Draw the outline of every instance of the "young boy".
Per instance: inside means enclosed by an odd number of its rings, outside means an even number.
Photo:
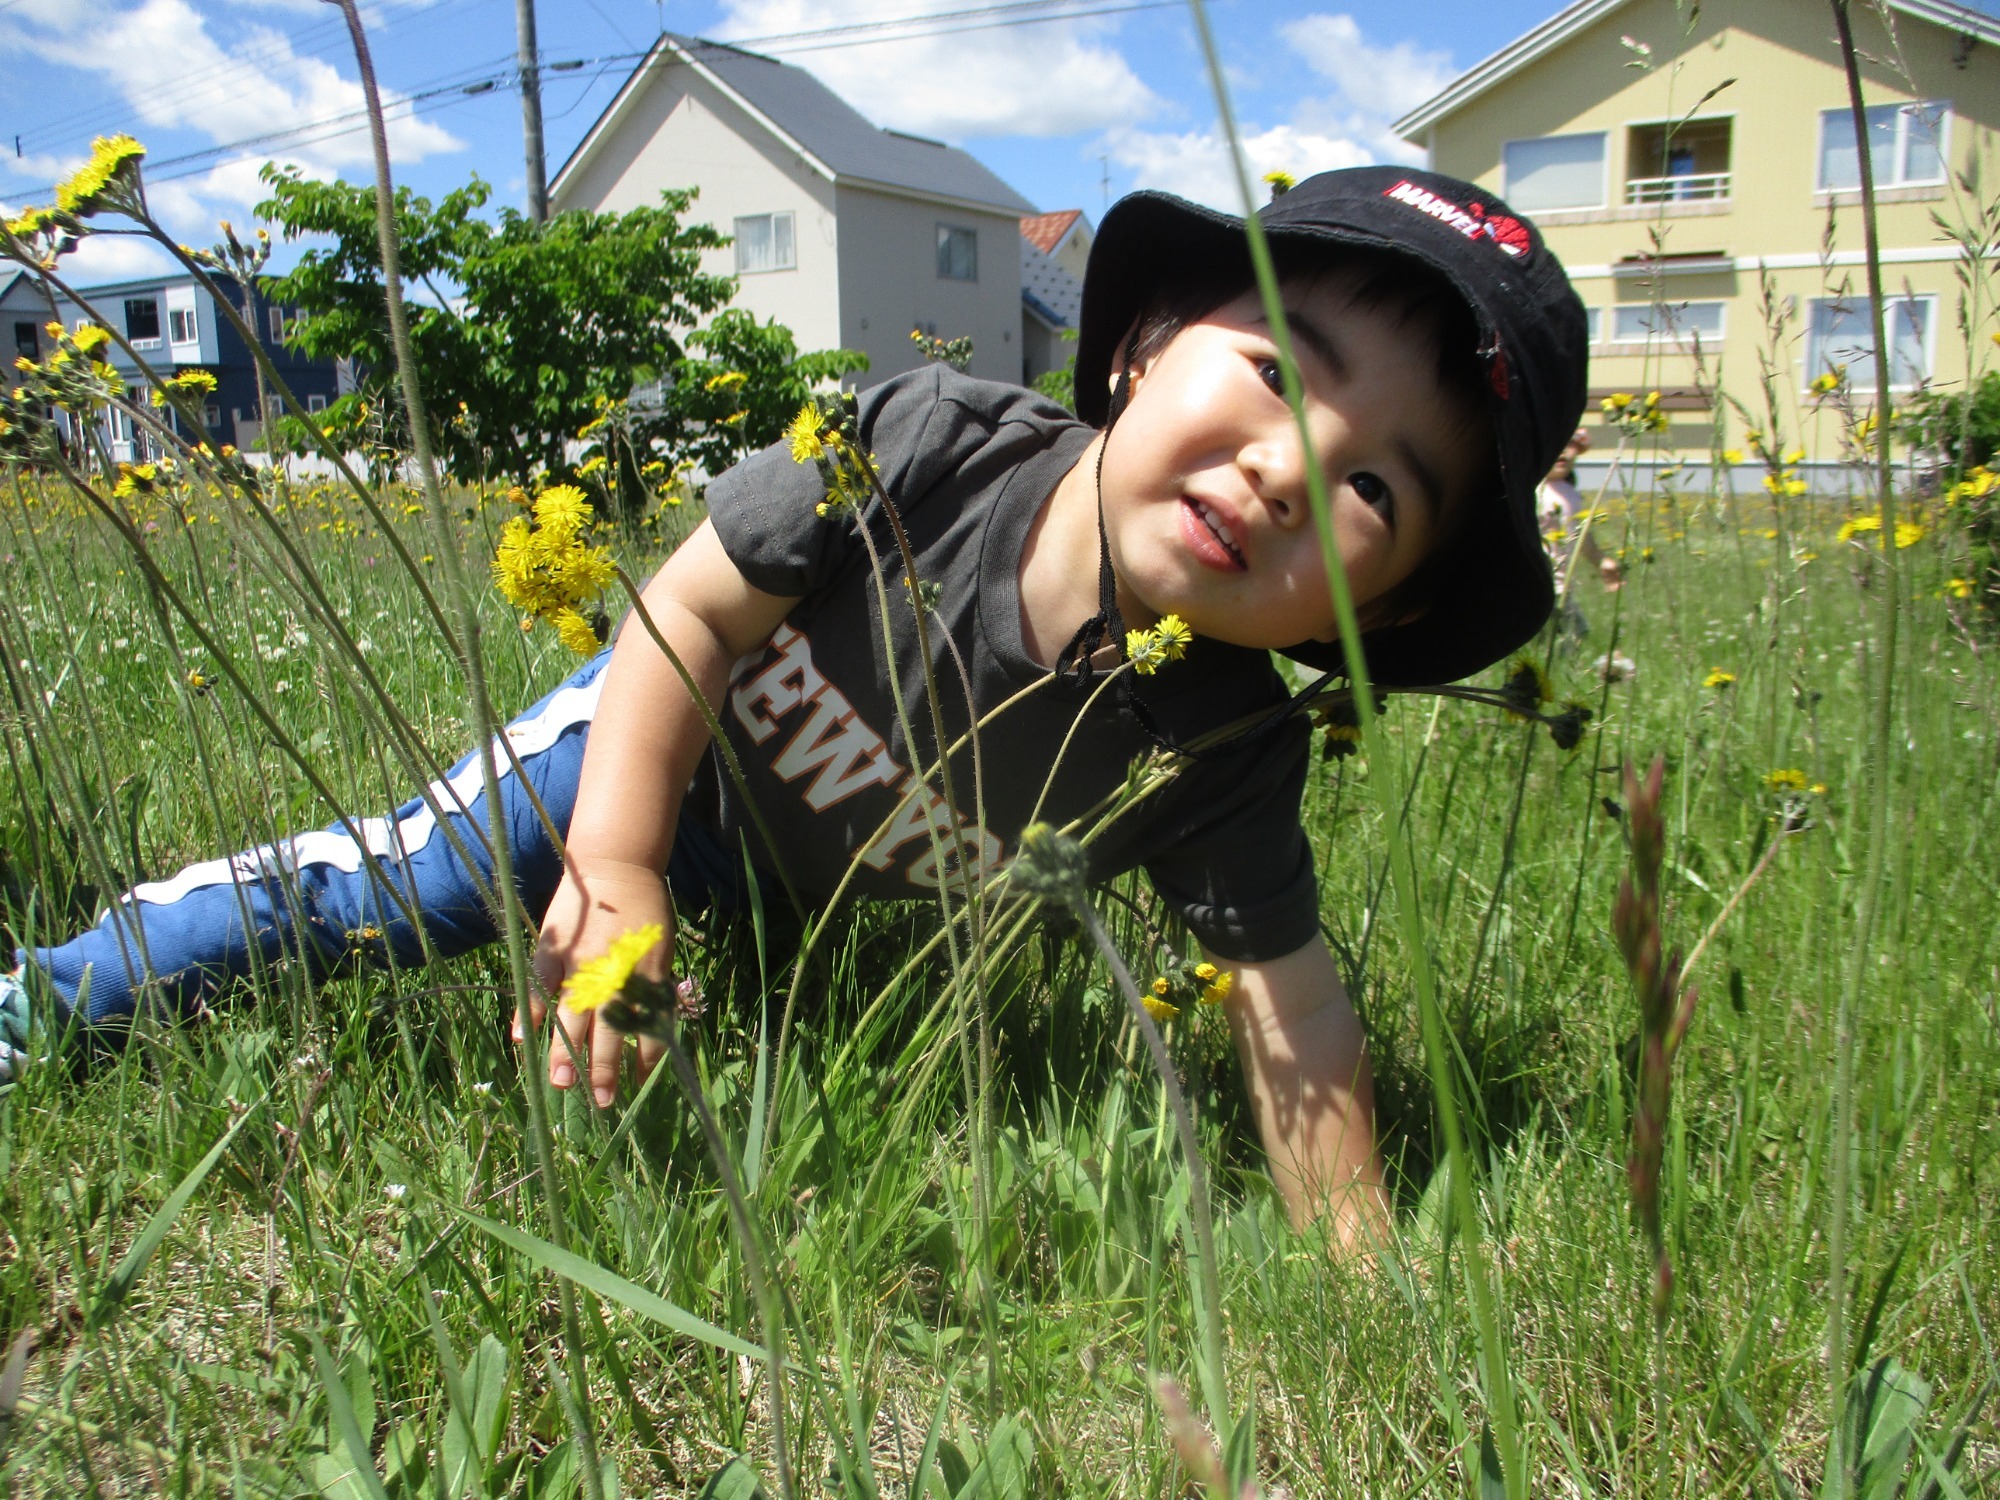
[[[1552,607],[1551,576],[1534,515],[1534,490],[1576,425],[1584,397],[1584,315],[1558,264],[1531,229],[1474,186],[1413,170],[1367,167],[1310,178],[1265,208],[1306,393],[1313,453],[1302,450],[1237,220],[1157,193],[1129,196],[1107,214],[1089,261],[1075,378],[1079,421],[1025,392],[929,368],[878,386],[860,398],[859,433],[903,515],[922,583],[937,586],[932,628],[945,736],[1029,690],[982,730],[984,826],[972,825],[972,753],[953,754],[958,846],[987,870],[1005,861],[1026,822],[1077,818],[1122,784],[1134,756],[1249,717],[1262,727],[1190,761],[1167,789],[1118,818],[1090,850],[1095,877],[1140,865],[1213,962],[1236,973],[1227,1009],[1273,1176],[1297,1221],[1330,1212],[1348,1233],[1382,1213],[1368,1064],[1359,1025],[1319,931],[1317,882],[1299,814],[1310,743],[1268,652],[1333,670],[1341,660],[1304,466],[1319,463],[1377,682],[1441,683],[1484,668],[1534,636]],[[777,848],[765,847],[714,761],[703,716],[646,630],[635,628],[506,731],[516,758],[567,843],[559,856],[509,762],[497,762],[519,889],[542,923],[535,967],[546,992],[625,932],[672,918],[668,886],[685,906],[735,896],[743,850],[823,900],[854,867],[853,893],[907,899],[938,883],[929,820],[954,816],[910,768],[936,759],[911,620],[893,609],[894,662],[884,659],[875,581],[858,526],[871,527],[893,606],[904,572],[883,515],[817,514],[824,481],[782,447],[753,457],[710,484],[710,517],[646,587],[646,607],[720,718]],[[490,873],[479,765],[469,756],[425,802],[202,866],[134,892],[75,942],[30,953],[0,998],[18,1063],[30,996],[91,1027],[130,1017],[139,988],[183,1013],[262,957],[420,959],[423,951],[387,884],[417,907],[434,952],[462,951],[496,932],[462,854]],[[1125,632],[1174,614],[1195,632],[1185,659],[1086,704],[1089,673],[1053,673],[1074,640],[1114,667]],[[564,1006],[550,1080],[572,1087],[581,1063],[599,1106],[614,1101],[624,1039]],[[918,744],[905,745],[890,690],[895,672]],[[947,631],[965,662],[971,702],[941,641]],[[670,942],[649,959],[662,979]]]

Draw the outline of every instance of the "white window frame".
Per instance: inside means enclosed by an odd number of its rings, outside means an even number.
[[[274,303],[269,306],[267,319],[271,342],[275,345],[282,345],[286,337],[287,324],[291,321],[284,306]]]
[[[168,341],[173,344],[183,344],[198,343],[200,330],[197,310],[192,306],[170,306],[166,308]],[[177,331],[184,323],[186,329],[185,333]]]
[[[1865,311],[1868,299],[1860,294],[1843,297],[1824,297],[1808,299],[1805,310],[1805,335],[1802,359],[1801,391],[1809,391],[1811,382],[1831,364],[1816,362],[1818,335],[1815,328],[1819,307],[1840,304]],[[1938,294],[1919,292],[1888,297],[1890,307],[1907,303],[1925,305],[1922,365],[1915,381],[1890,385],[1891,393],[1915,390],[1934,375]],[[1850,388],[1856,392],[1874,393],[1876,385],[1863,386],[1850,380]],[[1878,349],[1876,363],[1879,371],[1880,353]]]
[[[976,284],[979,280],[978,232],[975,227],[938,220],[936,227],[935,251],[937,279]],[[971,247],[970,275],[961,276],[948,272],[946,266],[945,252],[949,236],[964,236]]]
[[[1682,321],[1687,310],[1696,307],[1714,307],[1717,311],[1717,326],[1713,332],[1698,331],[1704,350],[1717,350],[1726,338],[1728,315],[1727,299],[1709,298],[1692,298],[1663,303],[1624,303],[1614,305],[1610,322],[1606,330],[1606,342],[1613,345],[1631,347],[1645,347],[1660,345],[1692,349],[1698,330],[1672,324]],[[1637,337],[1623,337],[1618,330],[1618,314],[1629,309],[1649,313],[1661,311],[1668,315],[1669,328],[1665,330],[1650,330]]]
[[[153,351],[163,347],[163,337],[159,332],[149,336],[138,336],[132,329],[132,310],[134,306],[150,302],[153,307],[154,320],[157,328],[163,326],[163,311],[162,300],[157,294],[151,297],[136,296],[123,299],[123,318],[127,341],[135,351]]]
[[[1952,116],[1951,100],[1925,99],[1871,106],[1871,110],[1893,108],[1898,110],[1895,178],[1889,181],[1878,180],[1873,184],[1877,190],[1911,187],[1943,186],[1949,181],[1951,152],[1950,136]],[[1937,139],[1939,175],[1931,178],[1911,178],[1905,175],[1909,150],[1908,122],[1915,111],[1938,111]],[[1851,108],[1842,107],[1820,110],[1820,125],[1814,160],[1815,191],[1823,194],[1859,191],[1859,182],[1832,187],[1824,181],[1828,125],[1837,119],[1844,128],[1851,124]],[[1864,143],[1857,145],[1857,153],[1866,147]]]
[[[794,211],[784,210],[752,215],[737,216],[734,220],[733,242],[736,260],[736,274],[743,276],[797,270],[797,241],[796,218]],[[745,225],[761,222],[769,226],[772,257],[769,264],[755,266],[745,265]],[[784,242],[789,254],[779,255],[779,224],[782,220],[786,227]]]
[[[1537,213],[1587,212],[1606,209],[1610,204],[1609,190],[1611,167],[1608,130],[1564,132],[1558,135],[1517,138],[1503,142],[1501,151],[1503,184],[1502,196],[1510,206],[1532,218]],[[1560,207],[1531,208],[1515,203],[1515,186],[1508,160],[1508,147],[1551,140],[1578,139],[1592,136],[1598,139],[1600,172],[1597,196],[1595,203],[1564,205]]]
[[[1584,308],[1586,319],[1586,344],[1593,347],[1600,343],[1604,326],[1603,311],[1601,307],[1588,305]]]

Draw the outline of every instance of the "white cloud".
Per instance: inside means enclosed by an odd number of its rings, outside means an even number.
[[[1059,136],[1105,128],[1154,113],[1160,102],[1115,49],[1103,43],[1105,22],[1059,21],[785,54],[785,60],[806,68],[878,125],[951,139],[1000,135]],[[908,0],[850,0],[834,11],[806,0],[724,0],[728,19],[716,34],[723,39],[744,39],[911,14]]]
[[[233,41],[225,47],[189,0],[29,0],[0,26],[0,50],[95,77],[122,97],[141,139],[167,131],[186,131],[219,144],[278,132],[292,126],[356,114],[364,104],[360,86],[325,59],[297,52],[287,34],[264,25],[232,25]],[[191,176],[167,181],[173,168],[155,168],[147,190],[157,216],[176,232],[205,237],[217,215],[247,216],[247,206],[263,195],[254,168],[267,158],[294,161],[315,177],[371,161],[364,120],[339,134],[317,131],[304,143],[273,142]],[[402,163],[463,147],[449,131],[427,119],[406,119],[389,123],[391,153]],[[80,150],[73,156],[48,158],[50,182],[65,175],[84,159]],[[155,150],[154,160],[180,152]]]
[[[1314,70],[1335,84],[1348,108],[1354,115],[1393,121],[1439,92],[1457,73],[1447,52],[1421,49],[1407,40],[1382,48],[1367,43],[1354,19],[1348,14],[1310,14],[1280,26],[1280,34]]]
[[[1321,171],[1388,161],[1421,161],[1423,152],[1394,136],[1391,123],[1440,89],[1456,74],[1448,54],[1401,42],[1385,47],[1368,42],[1350,15],[1314,13],[1279,26],[1280,39],[1333,87],[1332,92],[1300,98],[1285,122],[1260,128],[1247,122],[1238,129],[1253,180],[1279,169],[1300,178]],[[1125,128],[1108,131],[1103,144],[1113,161],[1131,171],[1134,187],[1163,189],[1235,213],[1243,208],[1222,136],[1213,130],[1172,133]]]
[[[1163,133],[1127,130],[1110,132],[1105,145],[1112,160],[1132,173],[1132,187],[1164,190],[1230,212],[1242,212],[1242,201],[1223,139],[1214,132]],[[1301,178],[1320,171],[1368,164],[1375,159],[1366,146],[1342,136],[1305,132],[1288,124],[1240,137],[1255,193],[1263,173],[1280,169]]]

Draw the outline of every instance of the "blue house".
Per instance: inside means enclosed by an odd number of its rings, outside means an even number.
[[[197,369],[213,374],[218,383],[203,412],[203,432],[182,432],[189,439],[232,445],[249,455],[259,448],[262,430],[255,369],[248,347],[210,294],[189,274],[171,274],[77,289],[85,307],[65,300],[59,305],[63,323],[73,329],[94,321],[123,334],[132,351],[160,377]],[[236,302],[234,310],[255,328],[281,377],[310,411],[319,410],[352,387],[352,375],[338,362],[307,358],[284,343],[297,310],[268,298],[260,290],[220,284],[249,302]],[[114,459],[137,462],[155,456],[154,445],[124,414],[114,412],[107,435]],[[104,355],[126,379],[134,401],[145,404],[148,386],[132,356],[114,343]],[[46,317],[30,322],[13,312],[15,344],[24,353],[28,337],[46,339],[39,330]],[[177,429],[186,424],[169,414]]]

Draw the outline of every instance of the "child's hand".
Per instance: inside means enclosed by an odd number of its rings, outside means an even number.
[[[541,993],[533,998],[533,1021],[540,1027],[546,1011],[543,995],[559,995],[564,981],[579,965],[604,953],[615,938],[651,922],[661,924],[667,936],[639,965],[639,973],[665,983],[673,938],[672,914],[662,877],[656,872],[632,866],[572,864],[544,916],[533,963]],[[551,1085],[566,1089],[576,1083],[580,1065],[587,1065],[593,1097],[600,1108],[610,1107],[616,1096],[625,1037],[602,1023],[593,1010],[578,1011],[559,1003],[556,1028],[550,1038],[548,1065]],[[641,1037],[634,1066],[635,1081],[645,1079],[664,1053],[658,1041]],[[522,1041],[517,1021],[514,1040]]]

